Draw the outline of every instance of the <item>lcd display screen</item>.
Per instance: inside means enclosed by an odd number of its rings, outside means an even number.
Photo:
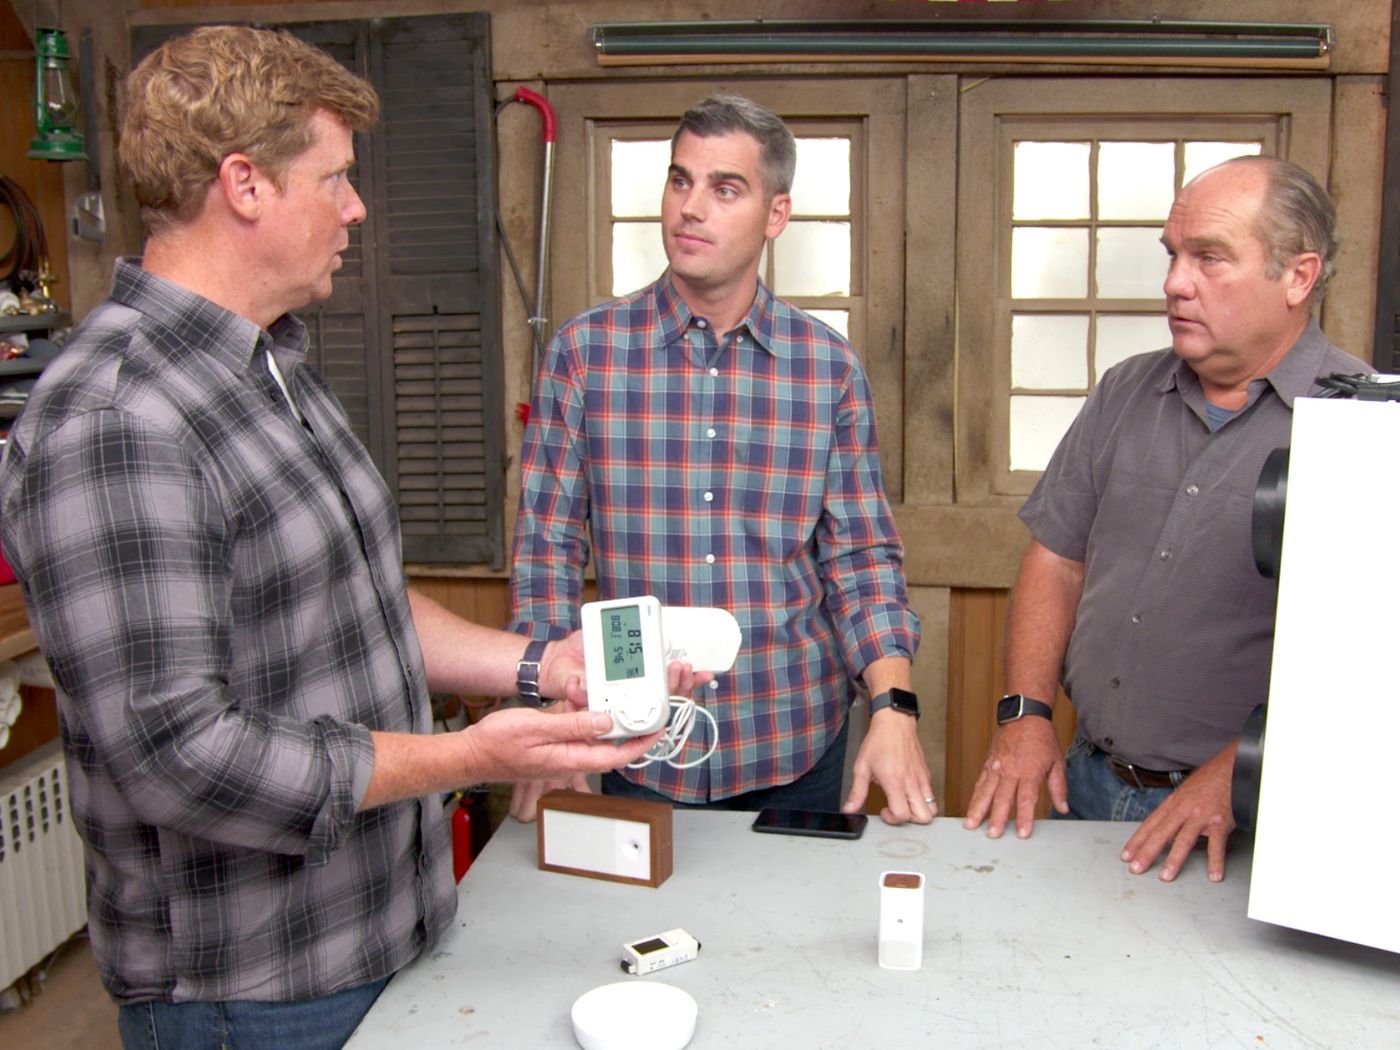
[[[641,610],[639,605],[609,607],[600,611],[602,619],[602,638],[606,658],[605,677],[607,681],[615,681],[642,678],[646,673],[642,639]]]

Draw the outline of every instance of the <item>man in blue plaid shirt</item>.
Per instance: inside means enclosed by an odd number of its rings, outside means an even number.
[[[757,276],[765,247],[787,224],[796,151],[792,133],[772,111],[738,96],[716,96],[687,111],[675,136],[662,207],[662,232],[669,268],[652,286],[584,313],[560,329],[541,365],[523,450],[522,496],[515,537],[512,587],[513,627],[537,638],[559,638],[578,624],[584,565],[594,558],[600,598],[654,595],[665,605],[723,607],[737,617],[745,639],[734,670],[711,682],[700,701],[717,719],[718,746],[710,758],[682,770],[663,763],[604,776],[604,793],[726,808],[861,809],[871,783],[879,783],[888,799],[882,815],[889,823],[930,822],[936,811],[927,764],[916,733],[917,701],[909,689],[919,624],[907,601],[901,547],[883,491],[870,386],[850,343],[822,323],[775,297]],[[841,794],[849,710],[860,684],[870,695],[872,714],[844,803]],[[512,812],[528,820],[544,784],[518,786]],[[709,726],[701,719],[683,763],[709,746]]]

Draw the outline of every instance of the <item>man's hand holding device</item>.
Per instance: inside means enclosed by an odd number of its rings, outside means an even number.
[[[582,607],[582,629],[552,647],[546,659],[546,645],[532,641],[518,667],[518,690],[523,704],[539,705],[539,677],[546,669],[551,682],[564,673],[566,703],[555,710],[591,710],[609,715],[613,726],[598,735],[622,744],[640,736],[658,734],[672,721],[667,736],[656,735],[641,762],[673,759],[684,748],[696,713],[711,717],[689,699],[689,694],[732,666],[742,640],[738,622],[724,609],[664,607],[652,596],[587,603]],[[518,821],[534,821],[539,797],[560,787],[585,792],[591,790],[582,774],[567,779],[518,783],[513,791],[510,812]],[[689,764],[705,761],[713,747],[713,733],[711,748]]]
[[[687,768],[707,760],[717,744],[717,726],[712,715],[688,697],[671,694],[663,670],[669,654],[684,655],[694,667],[707,672],[724,672],[732,666],[742,639],[738,624],[728,612],[719,609],[663,608],[655,597],[644,596],[587,603],[581,609],[589,708],[612,716],[615,728],[603,737],[628,738],[669,726],[660,744],[631,767],[635,769],[655,761],[664,761],[676,768]],[[711,744],[702,754],[683,763],[675,761],[688,742],[697,713],[711,723]]]

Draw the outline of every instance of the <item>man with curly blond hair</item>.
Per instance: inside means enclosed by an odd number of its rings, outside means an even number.
[[[126,1047],[340,1047],[393,973],[436,941],[456,910],[449,837],[439,792],[470,783],[608,770],[641,756],[654,736],[619,746],[595,740],[612,722],[603,714],[502,710],[457,733],[431,734],[429,690],[510,696],[526,639],[465,622],[406,587],[395,503],[326,383],[306,362],[307,329],[289,312],[326,297],[363,205],[350,179],[354,134],[376,120],[376,92],[323,53],[285,33],[216,26],[173,39],[143,61],[128,79],[119,155],[132,177],[150,235],[144,258],[118,260],[111,297],[93,311],[37,385],[0,464],[4,550],[21,580],[31,623],[56,681],[76,824],[86,844],[90,940]],[[577,635],[552,643],[537,660],[541,693],[579,701],[583,651]],[[693,676],[674,666],[672,688],[691,688]]]

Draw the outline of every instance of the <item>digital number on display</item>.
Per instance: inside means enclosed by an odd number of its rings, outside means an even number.
[[[646,673],[646,664],[643,645],[640,607],[635,605],[606,608],[602,612],[604,646],[608,656],[605,676],[608,681],[615,681],[642,678]]]

